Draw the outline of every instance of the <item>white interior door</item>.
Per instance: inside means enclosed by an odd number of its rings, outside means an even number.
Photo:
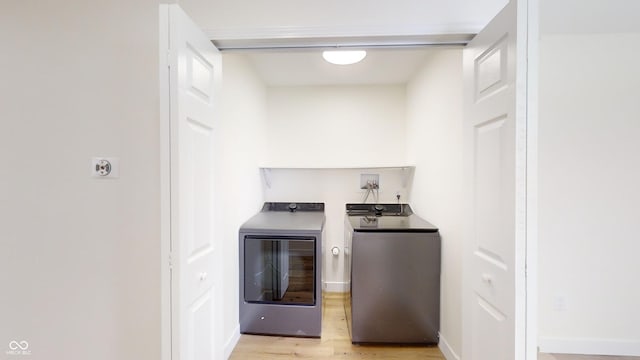
[[[220,358],[215,343],[220,315],[216,313],[220,307],[216,302],[220,298],[215,281],[217,240],[214,234],[214,132],[216,120],[217,91],[221,72],[221,56],[209,40],[177,5],[165,5],[160,9],[167,12],[168,66],[170,116],[169,143],[170,201],[171,313],[171,352],[173,360],[199,360]]]
[[[465,97],[465,123],[469,196],[473,204],[469,210],[470,223],[465,243],[464,338],[463,359],[468,360],[504,360],[525,359],[526,313],[525,269],[526,223],[526,180],[527,74],[526,1],[512,0],[464,49]]]

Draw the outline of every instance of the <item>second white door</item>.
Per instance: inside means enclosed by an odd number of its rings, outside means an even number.
[[[526,24],[527,10],[526,1],[512,0],[464,49],[466,162],[469,197],[472,204],[468,212],[470,222],[466,238],[464,263],[465,285],[464,291],[463,356],[464,360],[510,360],[526,358],[526,276],[525,272],[526,250],[526,142],[527,120]]]
[[[217,268],[216,259],[218,247],[215,232],[214,172],[215,166],[215,125],[217,121],[218,92],[221,73],[221,56],[215,47],[183,11],[176,5],[162,5],[160,11],[168,23],[168,67],[170,115],[170,198],[171,250],[171,349],[172,359],[187,360],[206,360],[222,358],[215,340],[221,336],[218,326],[221,317],[218,290],[215,280]]]

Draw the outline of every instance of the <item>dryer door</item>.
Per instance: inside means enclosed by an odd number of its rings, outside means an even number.
[[[316,301],[315,296],[315,241],[316,237],[281,237],[259,236],[244,236],[244,301],[251,303],[269,303],[307,305],[314,305]]]

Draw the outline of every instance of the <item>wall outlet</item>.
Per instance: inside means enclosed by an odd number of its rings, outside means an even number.
[[[379,178],[379,174],[361,174],[360,181],[360,189],[366,189],[370,188],[379,189],[380,185]]]
[[[91,176],[98,178],[119,178],[119,159],[111,157],[93,157],[91,160]]]

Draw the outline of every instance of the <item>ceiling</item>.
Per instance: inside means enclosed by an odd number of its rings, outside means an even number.
[[[446,34],[476,33],[488,23],[506,4],[509,0],[405,0],[383,1],[359,0],[325,0],[321,1],[297,0],[245,1],[239,0],[177,0],[179,4],[211,39],[252,39],[299,36],[309,37],[320,36],[352,36]]]
[[[414,76],[430,55],[439,50],[431,48],[422,48],[420,49],[369,49],[366,58],[359,63],[351,65],[334,65],[323,60],[321,49],[315,49],[291,51],[271,51],[249,52],[245,54],[250,60],[258,74],[268,86],[343,85],[402,84],[407,82]]]
[[[272,86],[370,85],[375,84],[404,84],[411,80],[423,65],[430,54],[447,49],[460,48],[473,38],[474,34],[432,34],[430,35],[411,35],[308,37],[285,37],[254,39],[216,39],[211,41],[225,53],[241,52],[250,60],[258,74],[267,85]],[[339,50],[363,49],[367,51],[367,55],[363,61],[350,65],[334,65],[323,60],[322,55],[323,50]]]
[[[424,6],[430,6],[450,24],[451,31],[425,36],[423,31],[421,36],[402,34],[402,17],[397,18],[396,24],[389,28],[400,30],[391,36],[385,36],[366,34],[365,27],[353,27],[350,32],[344,30],[344,23],[331,28],[344,35],[325,38],[283,36],[280,28],[271,32],[266,27],[259,33],[270,34],[271,38],[256,42],[255,38],[237,40],[238,36],[230,36],[231,40],[221,43],[222,47],[239,47],[256,45],[267,47],[278,46],[305,47],[311,45],[311,49],[284,51],[255,51],[246,53],[260,76],[269,86],[311,85],[399,84],[408,82],[426,61],[428,57],[436,51],[441,51],[439,47],[423,47],[383,49],[379,48],[370,49],[367,58],[361,63],[348,66],[331,65],[322,61],[321,50],[312,47],[326,47],[334,43],[350,46],[361,44],[409,44],[463,44],[473,36],[469,33],[463,33],[464,27],[453,26],[462,23],[464,13],[451,12],[443,5],[437,6],[431,1],[425,1]],[[562,0],[541,2],[540,11],[540,32],[546,34],[636,33],[640,31],[637,15],[640,11],[640,0]],[[488,21],[487,15],[483,13],[477,17],[477,24]],[[304,35],[305,28],[295,28],[297,36]],[[484,2],[492,5],[492,9],[499,8],[499,2]],[[416,19],[404,12],[404,19]],[[391,17],[377,19],[382,22],[390,21]],[[406,4],[412,0],[403,0]],[[468,24],[470,18],[464,18]]]
[[[219,48],[232,53],[230,49],[288,47],[299,48],[291,51],[276,50],[243,51],[268,86],[391,84],[405,83],[412,78],[430,55],[444,44],[458,46],[465,43],[493,17],[509,0],[403,0],[374,2],[370,0],[325,0],[321,1],[301,0],[279,0],[250,2],[234,0],[179,0],[179,4]],[[432,44],[437,46],[428,48],[423,47],[372,49],[362,63],[346,66],[331,65],[323,61],[320,50],[314,47],[373,45],[405,45],[408,43],[414,45]]]

